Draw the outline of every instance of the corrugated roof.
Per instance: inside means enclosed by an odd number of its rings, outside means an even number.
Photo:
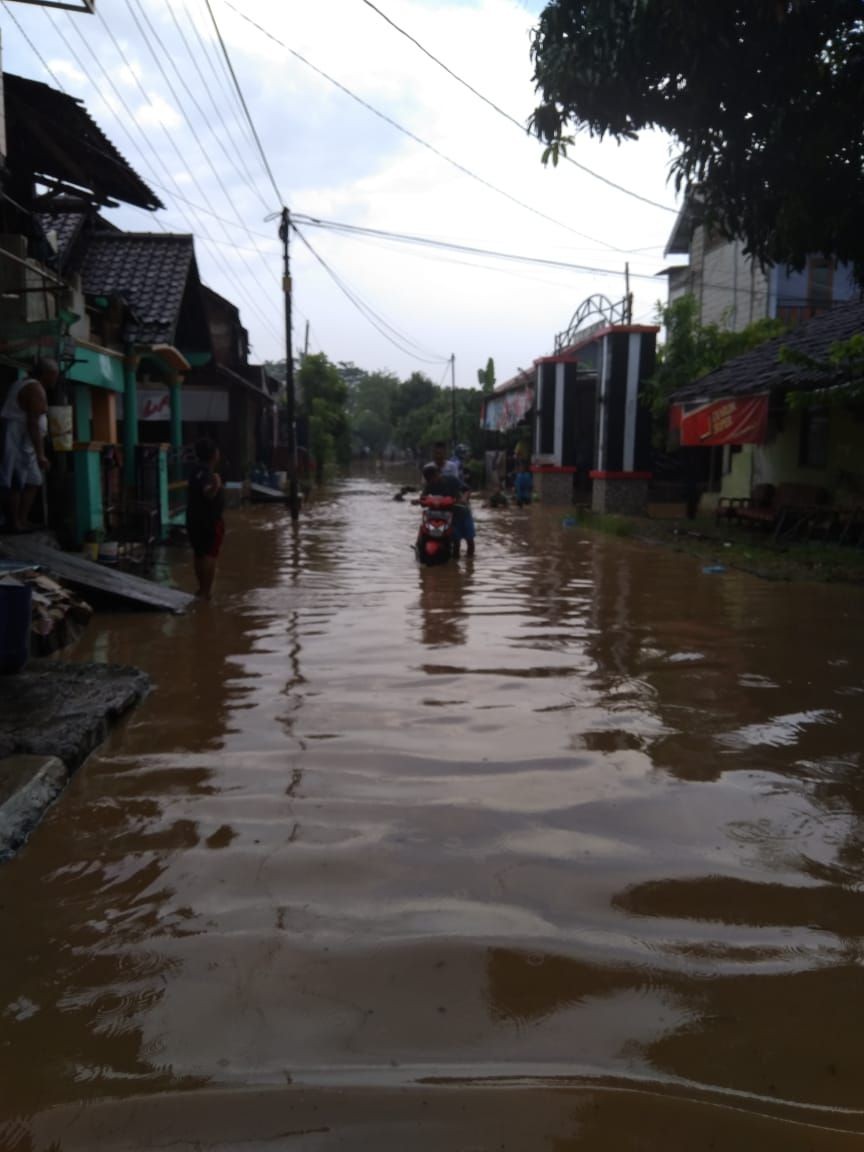
[[[90,294],[105,295],[116,293],[123,295],[140,321],[136,339],[141,344],[173,343],[185,290],[194,259],[194,243],[191,234],[95,233],[88,245],[81,271],[83,291]]]
[[[777,389],[811,390],[845,382],[838,376],[834,381],[804,365],[782,362],[779,358],[780,350],[786,348],[818,361],[824,361],[834,343],[846,340],[858,333],[864,332],[864,301],[853,301],[836,306],[782,335],[764,343],[728,361],[717,369],[673,393],[671,399],[676,403],[738,395],[750,395]]]
[[[124,202],[148,209],[165,207],[156,195],[133,169],[91,117],[81,101],[39,82],[4,72],[3,81],[10,167],[14,170],[20,166],[70,187],[85,189],[100,203]]]

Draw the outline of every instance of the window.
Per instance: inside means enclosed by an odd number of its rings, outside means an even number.
[[[833,285],[834,261],[812,256],[808,263],[809,284],[808,289],[808,298],[811,304],[816,306],[830,304],[833,298]]]
[[[801,431],[799,457],[799,466],[821,469],[827,467],[828,460],[829,418],[827,410],[823,408],[804,408],[801,415]]]

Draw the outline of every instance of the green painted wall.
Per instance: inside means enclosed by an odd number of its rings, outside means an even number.
[[[74,474],[76,513],[75,518],[75,543],[80,546],[88,532],[97,532],[104,529],[104,512],[102,498],[101,471],[100,465],[101,457],[99,452],[76,448],[74,452]]]
[[[92,399],[89,385],[76,385],[73,398],[75,438],[78,442],[89,442],[92,438]]]
[[[84,383],[122,393],[124,389],[124,374],[123,359],[98,352],[76,344],[75,353],[76,362],[67,373],[67,378],[74,382]]]

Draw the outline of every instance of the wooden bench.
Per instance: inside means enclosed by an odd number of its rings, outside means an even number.
[[[756,485],[750,497],[736,498],[720,498],[715,515],[717,520],[724,519],[748,525],[779,531],[784,524],[795,520],[799,513],[828,505],[829,493],[817,485],[789,483],[782,483],[776,487],[770,484]]]

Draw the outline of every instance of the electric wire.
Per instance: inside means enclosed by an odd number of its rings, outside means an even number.
[[[176,11],[176,5],[169,0],[165,1],[171,18],[196,71],[199,80],[225,131],[225,137],[232,148],[237,162],[237,170],[242,170],[245,166],[245,161],[230,129],[230,116],[222,112],[219,106],[219,101],[215,97],[203,69],[198,60],[199,55],[190,44]],[[198,30],[197,24],[192,20],[192,28],[196,32],[201,55],[207,55],[203,37]],[[251,181],[253,190],[267,212],[271,210],[255,181]],[[217,134],[219,145],[228,159],[225,141]],[[189,15],[189,8],[183,8],[185,14]]]
[[[588,235],[547,214],[507,192],[452,158],[369,103],[278,38],[228,0],[224,0],[226,5],[238,15],[279,46],[363,107],[407,137],[440,158],[463,174],[520,207],[553,224],[594,243],[616,250],[615,246]],[[209,8],[211,0],[205,0]]]
[[[189,6],[192,0],[186,0],[183,10],[194,32],[204,57],[218,89],[227,92],[229,103],[235,108],[238,118],[236,122],[239,130],[241,124],[248,128],[248,121],[241,101],[222,52],[217,41],[212,42],[213,51],[211,52],[211,42],[205,39],[200,25],[208,20],[203,10],[200,18],[194,14]],[[260,160],[260,153],[252,136],[251,141],[257,160]],[[244,145],[248,142],[244,136]]]
[[[237,284],[253,312],[270,332],[274,336],[275,330],[272,323],[261,310],[254,298],[237,280],[236,274],[215,246],[216,242],[210,231],[198,219],[197,226],[182,208],[177,208],[177,212],[184,220],[191,233],[197,233],[226,277],[228,282]],[[162,155],[156,148],[150,136],[139,123],[102,63],[99,55],[84,37],[77,26],[74,17],[69,15],[73,27],[93,56],[105,79],[125,110],[130,121],[137,126],[141,135],[170,184],[177,185]],[[97,14],[115,49],[130,73],[144,100],[150,103],[150,97],[137,75],[129,59],[101,11],[97,8]],[[59,26],[50,21],[47,11],[42,9],[85,74],[87,70],[74,51]],[[185,166],[185,161],[174,139],[160,119],[160,126],[177,152],[181,162]],[[175,193],[178,199],[194,205],[180,194]],[[229,246],[234,247],[233,239],[226,233]],[[211,208],[211,212],[217,219],[221,219]],[[118,123],[123,123],[119,117],[115,117]]]
[[[438,356],[434,358],[418,355],[400,341],[398,331],[384,321],[367,305],[356,296],[330,267],[296,226],[292,224],[292,229],[311,254],[324,269],[340,290],[368,322],[390,343],[404,354],[427,364],[438,364],[449,361],[449,357]],[[404,338],[406,343],[412,343],[408,338]],[[391,329],[389,333],[382,324]]]
[[[257,146],[261,159],[279,203],[284,205],[285,199],[282,195],[268,160],[244,96],[219,26],[215,13],[209,0],[205,0],[206,5],[227,66],[250,129]]]
[[[540,257],[533,257],[444,241],[415,235],[398,233],[355,225],[343,224],[297,213],[293,213],[293,218],[303,224],[341,233],[358,234],[390,240],[505,260],[539,265],[583,273],[587,272],[602,275],[622,275],[622,270],[605,268],[559,261]],[[631,278],[655,279],[655,274],[631,272]]]
[[[41,64],[44,69],[52,79],[60,91],[67,95],[66,89],[60,80],[45,59],[15,15],[7,0],[3,0],[3,5],[8,15],[15,25],[19,33],[28,45]],[[0,71],[0,76],[2,76],[2,71]]]
[[[254,243],[253,235],[238,208],[184,109],[183,115],[198,144],[200,151],[217,182],[223,195],[233,211],[240,226],[246,233],[253,244],[253,251],[264,268],[265,275],[271,278],[278,287],[279,279],[274,269]],[[168,52],[159,34],[145,12],[140,0],[130,0],[130,5],[136,5],[144,21],[148,26],[162,53],[170,59],[178,79],[203,121],[207,123],[207,117],[182,75],[172,54]],[[162,74],[168,84],[172,95],[183,110],[183,105],[169,81],[160,62],[153,53]],[[223,152],[229,164],[234,165],[223,146]],[[235,245],[234,250],[241,253],[247,251]],[[152,47],[147,40],[148,48],[152,51]]]
[[[490,273],[497,277],[506,276],[522,281],[546,286],[565,292],[572,292],[574,285],[561,280],[554,280],[540,276],[532,275],[515,267],[506,265],[502,267],[472,259],[461,259],[457,256],[431,249],[422,248],[415,251],[406,251],[405,247],[399,243],[352,233],[341,234],[343,239],[376,247],[380,250],[412,260],[422,259],[437,264],[447,264],[467,268],[482,273]],[[623,278],[623,273],[619,271],[616,275]]]
[[[229,130],[227,121],[214,97],[198,60],[197,53],[193,51],[185,32],[178,18],[174,3],[169,0],[165,0],[165,4],[201,83],[202,87],[207,94],[223,129],[225,138],[231,143],[237,162],[237,171],[242,172],[244,165],[243,158]],[[233,160],[229,157],[225,142],[219,132],[213,132],[212,135],[229,164],[233,164]],[[256,182],[251,181],[251,189],[257,196],[265,210],[269,213],[271,206],[261,193]],[[204,123],[208,123],[208,118],[195,97],[183,80],[184,85]]]
[[[419,353],[433,358],[438,363],[438,354],[405,334],[388,322],[385,318],[362,299],[356,291],[352,291],[352,295],[359,301],[363,311],[369,314],[381,325],[389,331],[404,344],[409,345]],[[308,249],[312,251],[311,247],[308,242],[303,238]],[[300,234],[295,227],[295,233]]]
[[[453,79],[469,91],[506,120],[517,127],[522,134],[527,134],[526,126],[499,106],[450,68],[431,52],[418,40],[395,22],[370,0],[361,0],[397,32],[412,43],[425,55],[448,74]],[[677,209],[653,200],[621,185],[584,165],[563,152],[562,158],[590,176],[624,194],[651,206],[668,212],[677,213]]]

